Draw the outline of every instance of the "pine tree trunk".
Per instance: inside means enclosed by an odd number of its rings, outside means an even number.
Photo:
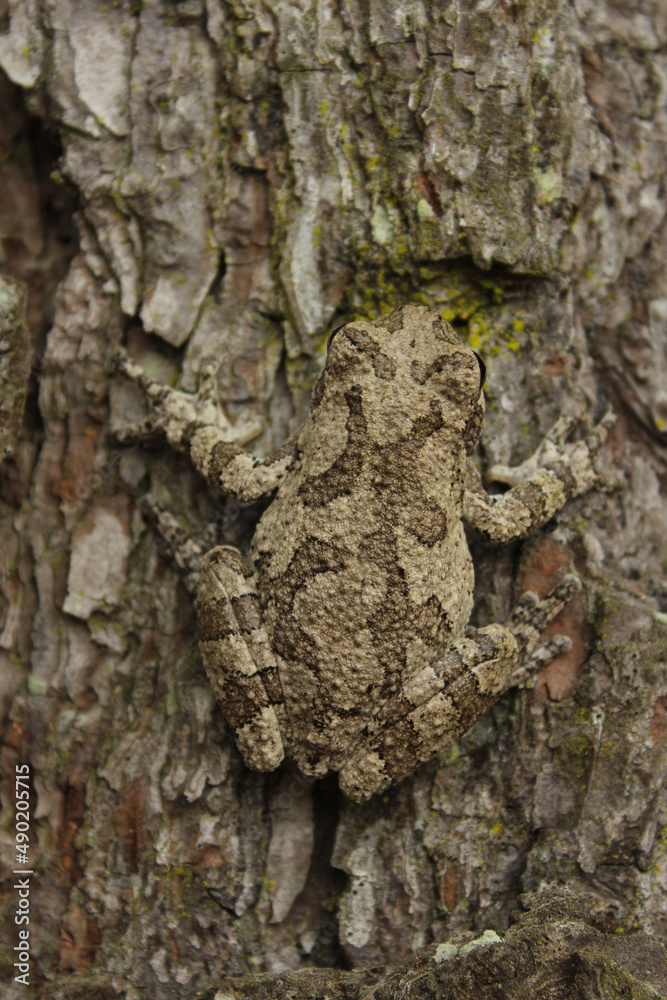
[[[281,973],[313,966],[365,973],[358,980],[338,974],[337,996],[356,996],[376,967],[390,967],[461,932],[504,934],[521,895],[553,883],[567,887],[607,930],[667,934],[665,767],[667,732],[666,617],[667,333],[667,18],[660,4],[538,2],[328,3],[220,0],[11,0],[0,26],[3,271],[28,286],[27,345],[20,287],[8,279],[0,286],[3,447],[0,540],[0,689],[2,704],[3,997],[26,996],[15,978],[15,767],[30,763],[30,980],[36,995],[194,998],[230,974]],[[576,500],[528,542],[494,550],[471,538],[477,573],[474,624],[501,621],[522,589],[545,591],[567,563],[581,575],[585,588],[552,628],[571,637],[572,651],[544,669],[534,689],[509,692],[456,746],[379,799],[357,806],[340,795],[335,779],[312,783],[287,770],[263,776],[245,769],[209,689],[197,649],[193,604],[136,501],[150,490],[191,533],[246,547],[262,508],[243,509],[214,495],[169,447],[118,446],[110,429],[141,414],[139,395],[107,371],[110,352],[122,342],[153,376],[194,391],[204,363],[218,363],[217,391],[238,436],[268,455],[303,418],[331,329],[353,316],[376,318],[408,300],[436,308],[488,363],[486,420],[479,468],[525,459],[560,414],[598,420],[610,402],[619,418],[602,458],[606,485]]]

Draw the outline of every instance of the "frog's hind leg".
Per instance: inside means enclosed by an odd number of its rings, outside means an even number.
[[[201,557],[197,607],[200,649],[208,677],[234,735],[235,740],[247,766],[255,770],[268,771],[275,769],[283,759],[284,751],[281,735],[289,730],[276,659],[262,621],[258,596],[252,576],[239,550],[228,546],[219,546]]]
[[[465,733],[505,690],[523,682],[571,645],[567,638],[559,635],[538,647],[539,634],[581,586],[577,576],[568,576],[542,601],[533,593],[525,593],[505,625],[490,625],[455,643],[446,653],[413,676],[384,704],[364,729],[361,738],[340,770],[340,787],[348,797],[361,801],[382,790],[394,781],[399,780],[449,746]]]
[[[358,801],[384,790],[389,784],[404,777],[453,743],[464,734],[499,696],[516,663],[518,653],[516,639],[503,625],[490,625],[459,641],[439,660],[434,661],[405,682],[400,690],[387,701],[364,729],[360,743],[341,769],[339,779],[341,788],[348,797]]]
[[[275,657],[260,616],[259,601],[252,576],[240,552],[232,547],[217,547],[206,553],[202,546],[192,540],[169,512],[164,510],[149,493],[139,501],[141,510],[156,528],[181,574],[185,586],[196,599],[200,649],[207,674],[247,765],[255,770],[274,770],[284,757],[281,733],[289,733],[289,727]]]

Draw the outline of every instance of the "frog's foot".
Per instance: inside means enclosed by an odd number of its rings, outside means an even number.
[[[537,448],[521,465],[513,467],[502,464],[495,464],[488,469],[485,476],[487,482],[499,482],[514,486],[525,481],[539,468],[560,457],[560,450],[573,430],[582,421],[574,416],[562,416],[555,423]]]
[[[534,686],[538,673],[552,661],[570,651],[573,643],[569,637],[562,635],[556,635],[536,648],[533,652],[511,675],[506,687],[530,687]]]
[[[242,445],[250,441],[264,429],[263,423],[256,420],[232,427],[215,399],[212,369],[205,367],[200,378],[200,385],[198,394],[185,393],[157,382],[132,361],[124,350],[118,349],[112,357],[112,367],[140,388],[146,398],[149,408],[148,416],[135,425],[112,428],[118,441],[164,439],[173,447],[189,456],[194,466],[209,484],[224,494],[236,496],[240,502],[246,504],[273,493],[283,480],[294,461],[296,434],[272,455],[263,459],[244,452]]]
[[[345,794],[356,800],[363,800],[384,789],[445,749],[463,735],[500,695],[511,686],[523,683],[543,666],[570,647],[570,639],[559,635],[538,647],[540,633],[561,609],[581,588],[580,579],[571,573],[542,601],[532,592],[526,592],[512,612],[506,625],[491,625],[456,643],[441,660],[435,661],[411,678],[381,708],[365,728],[352,753],[340,770],[340,785]]]
[[[505,625],[516,638],[522,663],[526,664],[538,645],[541,633],[571,599],[580,592],[582,585],[580,580],[575,574],[568,574],[559,585],[540,601],[535,593],[528,591],[523,594],[519,602],[511,612]]]
[[[202,547],[189,537],[184,529],[179,525],[174,516],[159,505],[151,494],[146,494],[139,502],[139,506],[142,512],[155,527],[166,546],[173,561],[181,574],[183,582],[189,593],[195,595],[199,584],[200,570],[200,565],[203,553]]]
[[[281,734],[289,731],[276,658],[262,621],[259,599],[252,576],[240,552],[233,547],[219,546],[201,558],[197,608],[200,649],[208,677],[234,735],[238,747],[248,767],[262,771],[274,770],[285,756]]]
[[[518,658],[517,643],[512,633],[502,625],[490,625],[459,641],[439,660],[434,661],[408,680],[381,708],[364,729],[352,753],[340,769],[340,787],[348,797],[360,801],[384,790],[394,781],[399,780],[452,744],[470,728],[507,687]]]
[[[488,469],[485,479],[489,482],[501,482],[513,487],[525,482],[535,475],[538,470],[546,467],[557,474],[562,472],[562,478],[569,484],[568,495],[575,496],[587,491],[599,482],[601,478],[593,463],[616,420],[615,414],[610,408],[596,427],[580,441],[567,444],[567,439],[580,420],[574,417],[561,417],[551,429],[533,454],[519,466],[513,467],[497,464]]]
[[[195,425],[213,427],[222,433],[226,441],[242,446],[250,442],[265,429],[263,422],[257,419],[233,426],[228,420],[217,398],[215,380],[216,368],[210,363],[203,365],[199,377],[199,387],[197,393],[187,393],[159,383],[132,361],[123,349],[119,347],[111,358],[111,368],[125,377],[143,391],[151,409],[148,416],[135,425],[114,429],[114,435],[121,442],[132,440],[148,441],[165,436],[174,447],[181,447]]]
[[[189,399],[182,393],[158,382],[151,377],[139,366],[132,361],[123,349],[119,347],[111,358],[111,369],[122,374],[130,381],[142,390],[149,404],[149,415],[136,425],[116,428],[113,433],[117,439],[123,442],[133,439],[146,441],[165,436],[173,445],[178,446],[187,427],[198,422],[198,412],[193,403],[195,399]]]

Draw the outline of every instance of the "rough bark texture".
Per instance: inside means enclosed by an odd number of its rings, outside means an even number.
[[[590,913],[565,889],[554,889],[520,897],[523,913],[515,910],[510,917],[512,923],[503,940],[491,929],[478,936],[468,932],[442,944],[429,946],[391,971],[341,972],[333,970],[306,970],[289,974],[224,977],[218,989],[206,994],[206,1000],[271,1000],[280,995],[295,1000],[394,1000],[409,996],[411,1000],[435,1000],[452,997],[461,1000],[527,1000],[575,997],[579,1000],[621,1000],[654,1000],[667,994],[667,965],[664,950],[654,937],[641,933],[625,936],[610,935],[601,920]]]
[[[2,467],[0,642],[2,722],[3,997],[24,996],[14,978],[14,765],[32,764],[32,983],[48,997],[189,998],[218,987],[224,975],[334,967],[344,996],[365,996],[377,968],[406,962],[436,983],[413,996],[438,996],[437,946],[458,934],[504,933],[521,894],[553,882],[569,887],[605,931],[667,935],[667,814],[663,784],[667,722],[665,537],[667,453],[667,10],[659,0],[361,3],[218,0],[11,0],[1,22],[0,225],[4,270],[28,284],[33,357],[21,346],[19,294],[11,283],[0,287],[0,374],[10,373],[0,409],[20,413],[22,370],[28,397],[22,424],[8,422],[15,450]],[[620,417],[605,455],[609,487],[576,500],[530,543],[494,551],[475,543],[478,624],[503,619],[520,589],[548,590],[555,571],[572,562],[586,585],[552,629],[571,635],[573,651],[548,667],[532,690],[507,694],[458,746],[378,801],[354,806],[327,780],[313,784],[285,771],[264,777],[244,770],[209,691],[196,648],[192,605],[135,503],[149,488],[199,539],[212,518],[219,538],[246,545],[257,516],[211,495],[173,452],[115,446],[108,424],[141,411],[138,395],[105,373],[110,348],[122,340],[153,375],[192,390],[204,362],[217,361],[219,395],[240,437],[264,427],[253,448],[267,454],[300,422],[330,329],[353,316],[376,317],[407,300],[439,309],[488,364],[487,417],[479,465],[522,461],[561,412],[600,415],[609,399]],[[665,995],[664,969],[618,996]],[[628,946],[601,950],[630,977],[640,975]],[[400,969],[375,996],[407,996]],[[272,981],[273,996],[295,996],[288,976]],[[496,946],[475,952],[481,978]],[[227,978],[218,997],[240,995]],[[586,956],[594,932],[580,930]]]

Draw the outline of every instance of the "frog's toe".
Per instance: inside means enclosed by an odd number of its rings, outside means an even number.
[[[284,759],[284,751],[281,737],[275,713],[271,706],[263,706],[255,711],[253,718],[244,725],[232,725],[235,741],[243,757],[245,763],[250,769],[260,771],[274,771]]]
[[[572,647],[572,641],[569,637],[562,635],[556,635],[537,647],[527,659],[514,672],[509,679],[508,687],[530,687],[534,686],[539,672],[546,666],[554,660],[570,651]]]
[[[391,778],[386,772],[386,763],[377,751],[371,750],[362,750],[349,760],[341,770],[339,774],[339,785],[344,794],[349,798],[355,801],[363,801],[375,794],[384,790],[391,782]]]
[[[519,603],[512,611],[507,622],[507,627],[514,634],[522,654],[531,655],[538,643],[540,634],[568,602],[574,598],[582,589],[581,579],[574,574],[568,574],[543,600],[535,602],[535,595],[530,592],[526,592]]]

